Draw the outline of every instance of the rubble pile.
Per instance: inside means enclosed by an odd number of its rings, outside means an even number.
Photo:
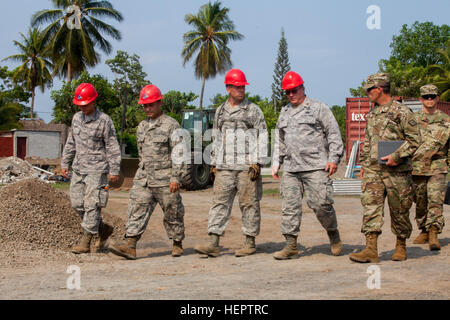
[[[37,179],[27,179],[4,186],[0,191],[0,242],[7,245],[11,251],[19,249],[36,250],[44,249],[68,251],[80,238],[82,233],[80,224],[81,220],[77,213],[71,207],[69,196],[63,192],[56,189],[50,185]],[[120,240],[124,234],[124,220],[102,211],[102,216],[104,221],[114,226],[115,230],[112,236],[112,240]]]
[[[33,178],[39,178],[41,174],[35,170],[34,170],[32,165],[27,162],[20,159],[16,157],[9,157],[0,160],[0,184],[7,184],[22,180],[22,179]]]

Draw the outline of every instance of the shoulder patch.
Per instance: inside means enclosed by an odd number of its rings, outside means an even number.
[[[414,120],[412,119],[407,122],[412,126],[416,126],[417,124],[418,123]]]

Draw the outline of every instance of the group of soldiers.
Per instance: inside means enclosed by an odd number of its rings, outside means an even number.
[[[391,219],[391,229],[397,238],[393,261],[406,261],[406,239],[410,237],[412,229],[408,210],[416,201],[416,220],[421,233],[413,243],[429,243],[430,250],[440,250],[438,236],[444,226],[443,207],[446,176],[449,159],[449,116],[437,109],[439,98],[435,85],[427,85],[420,88],[423,110],[416,114],[390,96],[390,83],[388,74],[379,73],[368,77],[364,89],[375,106],[367,116],[366,134],[361,159],[363,221],[362,230],[366,237],[366,248],[359,253],[350,254],[350,260],[357,262],[378,262],[377,239],[382,230],[384,201],[387,196]],[[300,233],[303,196],[328,234],[332,256],[341,255],[342,247],[333,199],[332,176],[345,152],[337,122],[327,105],[306,96],[304,82],[299,73],[288,71],[281,82],[290,104],[282,108],[278,121],[272,164],[272,177],[278,180],[280,167],[283,166],[281,182],[281,232],[287,241],[285,247],[272,255],[277,260],[299,258],[297,238]],[[257,135],[267,130],[264,116],[260,108],[245,97],[245,90],[248,83],[244,73],[238,69],[232,69],[224,76],[228,100],[216,110],[213,127],[215,131],[211,156],[211,170],[214,175],[213,197],[208,220],[209,242],[195,246],[195,251],[203,257],[216,257],[220,254],[219,240],[224,234],[229,220],[234,199],[237,194],[242,217],[242,232],[245,237],[244,245],[234,253],[237,258],[256,253],[255,239],[260,233],[262,186],[261,168],[263,160],[258,151],[245,141],[245,147],[240,149],[233,143],[234,148],[229,148],[230,142],[237,142],[237,132],[254,129]],[[136,245],[146,228],[155,206],[159,203],[164,212],[164,225],[168,238],[173,241],[172,257],[183,255],[184,223],[184,208],[179,190],[183,174],[183,164],[172,159],[174,149],[181,141],[174,132],[180,128],[179,123],[162,112],[163,95],[155,85],[147,85],[141,90],[139,102],[148,117],[138,125],[136,137],[139,155],[139,165],[130,194],[124,243],[108,245],[111,252],[128,259],[136,259]],[[91,84],[82,84],[76,89],[73,103],[82,109],[74,116],[62,159],[62,173],[68,176],[70,164],[72,169],[70,192],[72,206],[82,219],[83,235],[79,243],[72,248],[73,253],[88,253],[94,235],[98,235],[98,247],[105,244],[114,229],[101,220],[101,208],[106,206],[108,181],[115,182],[119,177],[121,155],[113,124],[110,118],[95,107],[97,92]],[[378,141],[404,141],[395,152],[383,158],[385,164],[378,163]],[[237,161],[241,155],[245,161]]]

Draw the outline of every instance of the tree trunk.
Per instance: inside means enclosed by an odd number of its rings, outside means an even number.
[[[127,102],[127,87],[125,87],[124,94],[123,106],[121,124],[121,129],[120,134],[121,132],[120,143],[120,149],[122,152],[123,136],[126,124],[126,120]]]
[[[202,85],[200,99],[200,110],[202,110],[203,103],[203,99],[205,84],[205,82],[206,80],[204,76],[202,80]]]
[[[71,83],[72,78],[71,69],[71,65],[69,61],[67,69],[67,77],[68,83]]]
[[[30,112],[30,119],[33,119],[34,108],[35,98],[35,87],[33,87],[32,90],[32,98]]]

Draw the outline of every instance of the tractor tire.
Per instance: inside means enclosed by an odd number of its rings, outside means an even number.
[[[184,176],[182,180],[182,187],[187,190],[197,190],[206,189],[210,185],[211,181],[210,166],[206,164],[192,164],[187,166],[187,169]]]

